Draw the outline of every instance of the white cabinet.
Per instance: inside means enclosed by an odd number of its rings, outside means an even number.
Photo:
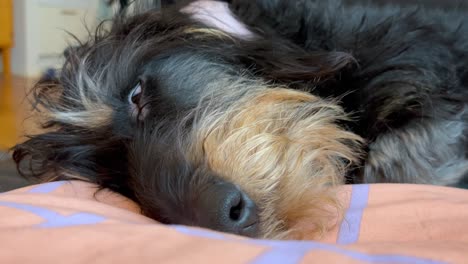
[[[60,54],[68,45],[73,40],[70,34],[74,35],[80,39],[86,38],[87,32],[83,20],[81,20],[87,16],[96,16],[95,12],[90,12],[90,10],[53,7],[38,7],[39,21],[38,25],[39,35],[39,48],[40,56],[52,56],[56,54]]]
[[[62,63],[64,49],[75,42],[69,34],[70,33],[76,36],[80,39],[84,39],[88,34],[87,27],[92,32],[99,21],[98,12],[99,0],[15,0],[14,12],[15,30],[15,46],[12,53],[12,67],[14,74],[35,77],[41,75],[46,69],[59,67]]]

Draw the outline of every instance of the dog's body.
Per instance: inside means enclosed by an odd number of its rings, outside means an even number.
[[[151,11],[124,18],[116,18],[111,32],[101,34],[71,52],[58,81],[38,84],[38,99],[47,110],[49,127],[55,127],[56,131],[36,136],[15,148],[15,158],[18,164],[30,163],[21,173],[42,178],[83,178],[122,193],[140,204],[144,213],[164,223],[196,225],[249,236],[276,237],[292,236],[294,229],[305,217],[316,220],[310,223],[310,231],[324,231],[328,225],[330,208],[338,208],[331,187],[345,182],[354,183],[394,182],[452,185],[463,179],[468,173],[468,20],[462,13],[384,7],[342,6],[335,1],[237,0],[230,4],[232,11],[249,27],[239,35],[211,26],[188,15],[191,11]]]
[[[342,97],[341,102],[347,112],[356,112],[356,121],[350,125],[352,130],[367,140],[369,150],[361,176],[364,182],[411,182],[441,184],[451,184],[467,172],[466,150],[467,100],[467,67],[468,27],[466,15],[461,13],[397,8],[393,7],[379,8],[356,6],[341,7],[334,1],[296,1],[292,4],[285,1],[264,1],[260,8],[252,8],[242,3],[241,16],[252,25],[261,25],[262,30],[273,28],[274,34],[278,33],[309,51],[344,51],[353,55],[358,66],[349,71],[344,70],[330,83],[319,84],[313,92],[323,97]]]

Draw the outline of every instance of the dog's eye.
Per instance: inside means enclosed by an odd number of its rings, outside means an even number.
[[[138,82],[138,83],[131,91],[128,98],[129,102],[130,103],[138,106],[140,102],[142,92],[141,83],[142,82]]]

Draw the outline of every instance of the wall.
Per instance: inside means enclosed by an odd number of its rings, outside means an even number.
[[[49,66],[58,64],[57,57],[61,55],[65,46],[64,39],[66,36],[65,30],[70,30],[72,34],[82,35],[86,32],[85,23],[91,28],[97,23],[97,11],[100,0],[14,0],[14,19],[15,45],[12,51],[12,72],[16,75],[32,77],[37,77]],[[61,9],[63,13],[81,10],[79,17],[70,22],[70,18],[66,16],[60,16]]]

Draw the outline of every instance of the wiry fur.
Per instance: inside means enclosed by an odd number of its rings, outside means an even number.
[[[318,226],[325,225],[323,215],[324,206],[334,199],[328,188],[344,183],[345,167],[352,162],[357,162],[358,158],[357,148],[360,138],[353,134],[342,130],[336,125],[337,121],[345,118],[341,108],[333,103],[324,101],[306,93],[264,86],[260,83],[242,82],[239,87],[249,88],[239,99],[229,100],[235,102],[232,106],[218,105],[209,106],[204,116],[196,119],[195,138],[191,138],[190,158],[194,164],[206,164],[211,170],[224,179],[237,184],[256,201],[260,208],[261,233],[271,237],[292,229],[296,220],[294,213],[307,211],[313,225]],[[211,102],[221,102],[225,104],[226,100],[215,99]],[[231,90],[243,91],[239,88]],[[300,211],[296,206],[303,207]],[[298,202],[303,199],[307,201]]]
[[[38,82],[36,98],[46,116],[45,126],[50,132],[35,136],[15,148],[14,157],[22,174],[46,180],[75,178],[88,180],[126,195],[140,204],[144,214],[167,224],[202,225],[196,205],[204,192],[221,181],[234,183],[259,206],[260,236],[269,238],[300,237],[294,228],[305,219],[310,219],[310,235],[326,231],[339,207],[332,187],[342,183],[377,182],[403,182],[453,185],[467,175],[468,63],[468,20],[456,12],[341,5],[338,1],[230,0],[232,10],[249,26],[255,38],[243,39],[207,26],[179,11],[181,6],[162,12],[136,7],[136,14],[115,18],[108,33],[102,26],[90,40],[71,50],[58,80]],[[127,96],[139,81],[143,89],[139,109],[132,108]]]
[[[206,88],[212,92],[202,99],[196,108],[185,114],[180,120],[170,124],[165,122],[150,125],[151,137],[145,131],[132,147],[131,160],[135,176],[131,177],[137,197],[141,203],[152,207],[149,213],[154,212],[169,211],[157,207],[170,205],[170,211],[176,211],[173,215],[163,217],[162,222],[192,224],[187,212],[190,209],[181,206],[188,197],[195,197],[200,194],[208,175],[214,175],[237,185],[244,191],[260,206],[260,232],[266,237],[282,237],[291,233],[300,213],[313,218],[310,222],[312,232],[322,231],[334,214],[326,210],[337,206],[331,187],[344,183],[345,167],[352,162],[357,162],[359,156],[358,147],[360,138],[354,134],[340,130],[335,121],[346,118],[341,108],[332,102],[325,101],[307,93],[272,87],[248,79],[236,80],[231,77],[211,83],[213,89]],[[184,194],[175,204],[171,198],[174,194],[163,190],[177,190],[177,194]],[[138,175],[146,175],[145,181],[140,183]],[[188,164],[185,169],[181,169],[181,164]],[[147,157],[162,157],[157,159],[152,159]],[[163,185],[174,186],[168,188]],[[139,197],[140,193],[146,197]]]

